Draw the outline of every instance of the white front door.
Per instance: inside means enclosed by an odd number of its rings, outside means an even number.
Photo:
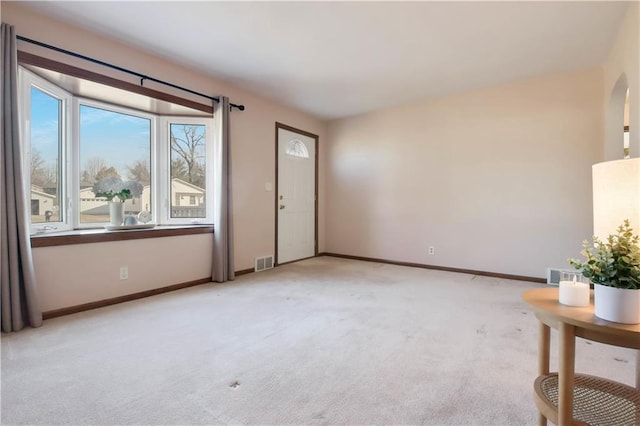
[[[277,187],[277,263],[279,264],[314,256],[316,252],[316,146],[317,138],[277,125],[278,166]]]

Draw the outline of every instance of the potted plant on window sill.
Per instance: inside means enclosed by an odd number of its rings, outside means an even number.
[[[125,201],[141,194],[142,192],[142,185],[137,182],[132,181],[122,182],[122,180],[116,177],[107,177],[95,183],[93,190],[96,198],[106,198],[108,202],[110,222],[112,225],[119,226],[123,224],[124,220],[124,213]]]
[[[639,237],[633,233],[629,221],[625,220],[623,224],[619,227],[616,234],[609,235],[605,242],[594,236],[592,244],[584,240],[582,254],[586,258],[584,262],[574,259],[569,259],[569,263],[577,269],[594,284],[595,315],[605,320],[629,324],[640,324],[640,249],[638,245]]]
[[[122,225],[124,221],[124,204],[126,200],[132,198],[130,190],[126,189],[123,189],[118,192],[105,192],[96,194],[96,197],[107,198],[108,203],[109,207],[109,213],[110,223],[117,226]]]

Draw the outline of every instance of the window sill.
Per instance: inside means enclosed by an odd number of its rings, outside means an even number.
[[[108,231],[104,229],[91,229],[57,232],[58,233],[31,235],[31,244],[32,248],[56,246],[91,243],[98,243],[153,238],[213,233],[214,229],[213,225],[190,225],[188,226],[157,226],[151,229],[144,229],[113,231]]]

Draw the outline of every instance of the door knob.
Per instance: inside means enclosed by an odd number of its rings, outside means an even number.
[[[281,210],[285,209],[285,205],[281,205],[279,206],[280,210]]]

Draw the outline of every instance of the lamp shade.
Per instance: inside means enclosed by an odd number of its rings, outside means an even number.
[[[614,234],[625,219],[629,220],[635,234],[640,233],[640,158],[627,159],[611,161],[596,164],[592,166],[593,186],[593,205],[594,235],[604,241],[610,234]]]

